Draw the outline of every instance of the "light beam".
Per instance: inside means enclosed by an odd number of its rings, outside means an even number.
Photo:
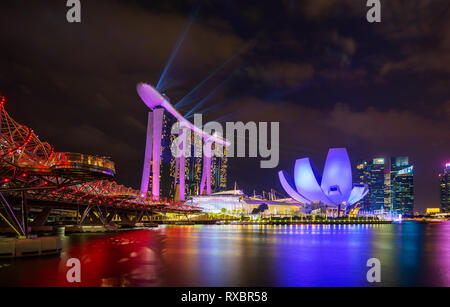
[[[188,23],[181,34],[176,43],[167,62],[159,81],[158,82],[156,88],[159,91],[162,87],[167,88],[167,86],[164,87],[163,85],[165,81],[166,76],[171,67],[174,60],[188,32],[194,21],[199,9],[199,5],[195,4],[191,12]]]

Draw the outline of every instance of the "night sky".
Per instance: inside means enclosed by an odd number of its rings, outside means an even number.
[[[82,0],[82,23],[73,25],[66,21],[66,1],[39,1],[1,0],[0,5],[0,92],[8,98],[6,109],[18,122],[32,127],[42,140],[50,142],[57,151],[72,151],[108,156],[118,165],[117,182],[139,188],[144,153],[147,110],[136,94],[136,83],[143,81],[156,85],[179,37],[190,20],[192,24],[164,80],[163,86],[172,103],[176,103],[218,68],[223,67],[189,97],[179,110],[184,114],[221,84],[215,93],[200,108],[208,120],[245,121],[280,121],[280,163],[277,169],[259,169],[259,159],[231,159],[230,164],[230,188],[235,181],[248,193],[274,188],[282,192],[276,174],[281,168],[292,174],[296,158],[310,156],[320,172],[330,147],[347,147],[353,164],[359,159],[407,155],[415,167],[415,210],[439,206],[438,174],[446,160],[450,160],[450,1],[444,0],[382,0],[382,23],[371,24],[366,21],[366,0],[244,1],[118,1]]]

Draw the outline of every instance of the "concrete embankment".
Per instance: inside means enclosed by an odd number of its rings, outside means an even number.
[[[0,258],[28,257],[36,256],[53,255],[58,255],[61,251],[61,239],[56,237],[44,237],[40,238],[23,239],[11,238],[0,238]]]

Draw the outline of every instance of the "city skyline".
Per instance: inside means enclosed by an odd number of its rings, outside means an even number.
[[[389,157],[388,159],[380,157],[371,159],[369,162],[365,161],[359,161],[356,167],[355,173],[360,182],[369,185],[369,192],[367,198],[361,200],[362,208],[372,210],[383,210],[388,212],[399,213],[410,216],[414,214],[415,205],[414,200],[415,196],[414,173],[414,165],[409,164],[409,157],[403,156],[401,157]]]
[[[439,175],[440,181],[440,207],[443,212],[450,212],[450,161],[449,161],[445,163],[445,164],[442,171]]]
[[[0,65],[7,68],[0,74],[1,91],[11,102],[10,111],[20,122],[27,123],[40,135],[62,151],[77,151],[111,157],[118,165],[117,180],[128,186],[138,188],[145,144],[146,110],[134,91],[135,84],[143,80],[156,85],[180,35],[187,30],[171,69],[167,71],[164,91],[174,103],[183,100],[180,110],[185,115],[201,102],[196,110],[204,113],[208,120],[253,121],[280,121],[280,165],[274,170],[261,170],[256,159],[230,159],[227,182],[232,186],[235,181],[248,192],[274,189],[281,191],[276,174],[279,169],[288,169],[298,156],[310,156],[315,165],[323,165],[322,153],[331,147],[348,147],[353,167],[357,160],[375,157],[408,156],[415,167],[416,210],[424,212],[426,207],[439,207],[439,175],[450,151],[449,131],[448,66],[435,63],[447,63],[450,32],[446,15],[433,15],[445,2],[418,1],[419,5],[400,6],[388,2],[383,4],[383,21],[378,26],[365,21],[365,1],[312,1],[273,3],[265,2],[256,8],[244,3],[227,4],[213,1],[202,1],[195,16],[191,14],[195,1],[187,1],[182,4],[158,3],[149,6],[143,1],[128,2],[124,1],[85,3],[83,7],[83,22],[79,25],[68,24],[65,20],[66,5],[43,1],[38,4],[19,1],[4,1],[0,5],[5,18],[1,20],[1,34],[5,42],[1,52]],[[195,93],[189,94],[211,74],[210,78]],[[44,4],[49,14],[37,14]],[[107,37],[122,37],[115,42]],[[415,29],[409,28],[411,23],[418,25]]]
[[[450,287],[450,0],[226,0],[59,0],[4,0],[0,2],[0,274],[0,287],[133,287],[146,288],[169,303],[249,303],[280,304],[280,298],[300,300],[298,287]]]

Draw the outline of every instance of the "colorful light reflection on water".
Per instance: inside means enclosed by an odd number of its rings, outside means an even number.
[[[15,286],[75,286],[66,281],[67,259],[75,257],[80,259],[82,264],[82,286],[372,286],[366,280],[366,263],[369,258],[379,258],[381,263],[382,286],[450,286],[450,223],[430,224],[407,222],[402,224],[384,225],[321,225],[263,226],[247,225],[171,226],[148,230],[137,230],[105,235],[75,235],[63,237],[63,251],[60,257],[7,260],[0,260],[0,285]]]

